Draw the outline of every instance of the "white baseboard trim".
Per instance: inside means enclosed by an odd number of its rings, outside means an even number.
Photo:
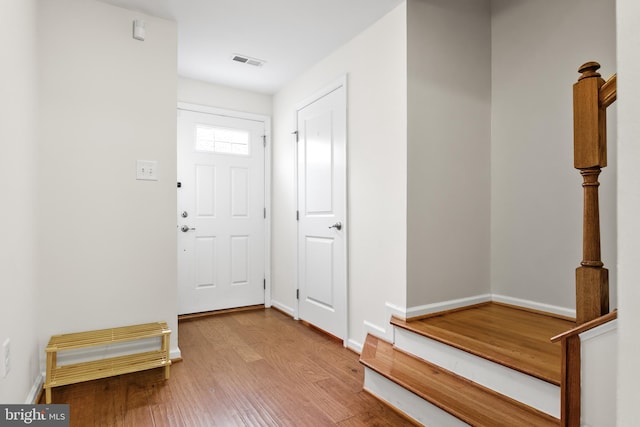
[[[387,302],[385,305],[386,327],[384,328],[385,334],[382,338],[389,342],[394,343],[395,341],[395,329],[390,323],[392,315],[393,316],[403,319],[407,319],[407,309]]]
[[[36,401],[43,387],[44,383],[45,373],[40,373],[36,378],[29,393],[24,403],[29,405],[39,403]]]
[[[374,323],[367,320],[363,320],[364,328],[364,335],[361,342],[359,342],[354,339],[349,339],[349,348],[354,350],[358,349],[358,353],[361,353],[364,341],[368,333],[376,337],[391,343],[394,343],[394,337],[395,329],[390,323],[392,315],[402,319],[406,319],[406,309],[388,302],[385,305],[385,327],[382,327]]]
[[[385,329],[366,320],[362,323],[364,323],[364,327],[365,337],[370,334],[376,337],[384,340],[388,340],[389,331],[393,331],[394,328],[389,323],[387,328]],[[348,340],[348,347],[353,350],[360,354],[361,354],[363,346],[363,342],[359,342],[352,338]]]
[[[363,344],[352,339],[347,340],[347,347],[358,354],[362,354]]]
[[[365,334],[370,334],[384,340],[387,333],[386,330],[370,322],[365,320],[364,323]],[[391,329],[390,325],[387,329]]]
[[[170,350],[170,359],[174,360],[175,359],[180,359],[182,358],[181,354],[181,350],[177,347],[175,348]]]
[[[387,331],[390,329],[393,329],[390,324],[386,330],[370,322],[365,320],[364,323],[364,332],[365,337],[370,334],[381,339],[386,340]],[[363,342],[356,341],[356,340],[352,338],[348,340],[348,347],[361,355],[363,347]]]
[[[403,307],[398,306],[394,304],[387,302],[385,305],[387,320],[390,320],[392,315],[398,317],[402,319],[406,319],[407,315],[407,309]]]
[[[430,304],[407,308],[406,317],[411,318],[463,307],[475,304],[492,301],[526,308],[549,313],[555,314],[566,317],[575,318],[575,310],[534,301],[496,294],[481,294],[481,295],[440,302]]]
[[[407,308],[406,315],[407,318],[411,318],[430,314],[454,309],[476,304],[492,301],[492,294],[481,294],[481,295],[440,302],[430,304]]]
[[[576,317],[575,309],[571,309],[567,308],[523,299],[507,296],[496,294],[492,294],[492,301],[513,305],[563,316],[572,318]]]
[[[272,299],[271,302],[271,307],[273,307],[289,315],[293,318],[295,318],[295,309],[284,304],[276,300]]]

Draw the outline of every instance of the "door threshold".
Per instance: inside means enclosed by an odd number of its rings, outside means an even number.
[[[237,312],[259,310],[265,309],[265,304],[258,304],[260,305],[255,305],[225,309],[210,311],[178,315],[178,322],[192,320],[204,317],[208,317],[218,315]]]

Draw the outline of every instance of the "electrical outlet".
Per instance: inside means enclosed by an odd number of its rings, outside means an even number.
[[[1,372],[0,373],[2,378],[5,378],[8,374],[10,370],[10,339],[8,338],[2,343],[2,352],[0,360],[0,368]]]
[[[157,161],[137,160],[136,165],[136,180],[147,180],[158,181],[158,166]]]

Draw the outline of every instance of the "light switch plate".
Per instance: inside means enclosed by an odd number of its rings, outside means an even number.
[[[158,168],[157,161],[141,160],[137,160],[136,165],[136,180],[147,180],[158,181]]]

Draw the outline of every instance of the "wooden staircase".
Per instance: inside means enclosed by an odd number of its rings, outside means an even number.
[[[555,426],[578,427],[582,422],[582,364],[581,335],[614,320],[618,313],[609,313],[609,294],[608,271],[601,260],[598,179],[602,169],[607,166],[606,110],[617,98],[617,76],[604,80],[598,72],[600,65],[596,62],[588,62],[579,68],[580,77],[573,87],[574,113],[574,166],[583,176],[583,258],[576,272],[576,321],[548,314],[495,303],[487,303],[432,315],[410,321],[392,318],[394,344],[388,343],[371,335],[367,336],[360,360],[366,368],[364,389],[424,425],[437,427],[460,426]]]
[[[565,318],[497,303],[486,303],[410,321],[393,318],[391,322],[394,328],[395,344],[390,344],[371,335],[367,337],[361,356],[361,362],[365,367],[365,389],[423,425],[439,427],[450,426],[560,426],[561,346],[549,340],[554,336],[575,326],[575,322]]]

